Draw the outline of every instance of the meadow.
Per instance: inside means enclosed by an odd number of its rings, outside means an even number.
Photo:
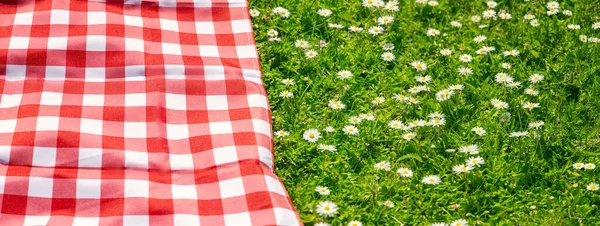
[[[600,221],[600,174],[596,166],[600,161],[600,2],[595,0],[542,1],[534,0],[494,1],[360,0],[249,0],[249,6],[265,84],[272,112],[276,173],[282,179],[304,225],[453,225],[598,225]]]

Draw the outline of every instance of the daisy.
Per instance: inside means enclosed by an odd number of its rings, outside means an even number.
[[[328,126],[323,130],[326,132],[330,133],[335,132],[335,130],[332,126]]]
[[[512,19],[512,15],[509,13],[503,12],[501,12],[498,14],[500,18],[504,20],[508,20]]]
[[[503,53],[505,57],[510,56],[517,56],[521,53],[517,50],[511,50],[507,51],[504,51]]]
[[[463,173],[467,173],[474,169],[473,167],[468,165],[460,164],[461,165],[456,165],[452,167],[452,170],[457,174]]]
[[[281,130],[277,131],[274,134],[275,136],[279,138],[289,136],[289,132]]]
[[[572,166],[573,168],[578,169],[583,169],[585,165],[584,163],[578,162],[576,164],[575,162]]]
[[[277,10],[273,9],[275,10],[272,12],[278,11],[274,14],[276,14],[283,18],[288,18],[290,14],[289,10],[288,10],[284,8],[280,7],[276,7],[276,9],[278,8],[278,10]]]
[[[592,28],[595,30],[598,29],[600,29],[600,22],[595,22],[597,23],[592,24]]]
[[[536,83],[540,82],[540,81],[544,80],[545,77],[542,75],[538,74],[534,74],[530,76],[529,79],[530,82],[535,84]]]
[[[249,12],[251,17],[256,17],[260,15],[260,11],[259,11],[256,9],[250,9]]]
[[[586,189],[590,191],[597,191],[599,189],[599,185],[595,183],[591,183],[587,185]]]
[[[330,194],[330,190],[326,187],[322,186],[317,186],[315,190],[316,191],[321,195],[322,195],[326,196]]]
[[[486,3],[489,8],[495,8],[497,5],[498,4],[494,1],[489,1]]]
[[[416,0],[415,2],[419,4],[427,4],[428,0]]]
[[[319,144],[317,148],[318,150],[322,151],[326,151],[333,152],[337,151],[337,148],[333,145]]]
[[[317,15],[318,14],[321,16],[326,17],[330,17],[328,16],[332,15],[332,11],[328,9],[320,9],[317,11]]]
[[[405,177],[409,178],[413,176],[413,172],[410,169],[406,168],[400,168],[396,171],[402,176],[400,177]]]
[[[338,78],[344,80],[342,79],[347,79],[352,77],[353,76],[352,72],[351,72],[347,70],[343,70],[338,72],[337,71]]]
[[[485,164],[485,162],[483,158],[479,157],[470,157],[470,158],[466,160],[467,165],[480,167],[483,164]]]
[[[476,22],[474,23],[478,23],[481,19],[481,17],[477,15],[471,17],[471,21]]]
[[[521,82],[513,82],[515,81],[507,83],[504,85],[509,88],[517,88],[521,86]]]
[[[429,28],[426,33],[428,37],[429,36],[438,36],[440,33],[440,31],[436,29],[430,28]]]
[[[359,124],[362,120],[363,119],[357,116],[353,116],[349,118],[349,122],[352,124]]]
[[[372,121],[376,119],[376,118],[375,114],[371,113],[367,113],[367,114],[362,113],[358,115],[360,116],[359,117],[363,119],[368,121]]]
[[[289,98],[293,97],[293,93],[288,91],[282,91],[279,96],[285,98]]]
[[[511,114],[508,112],[506,112],[500,115],[500,121],[502,122],[506,122],[510,120],[511,118]]]
[[[378,105],[384,102],[385,102],[385,98],[383,97],[377,97],[371,102],[375,105]]]
[[[472,61],[472,56],[468,54],[463,54],[459,56],[459,60],[463,62],[467,63]]]
[[[468,222],[466,220],[462,219],[457,219],[459,220],[456,220],[452,222],[451,222],[450,226],[468,226]]]
[[[434,7],[439,5],[439,3],[438,2],[434,0],[430,0],[428,3],[428,5],[433,6]]]
[[[324,222],[321,222],[314,224],[314,226],[332,226],[328,223]]]
[[[389,122],[388,125],[390,128],[395,129],[400,129],[403,124],[401,121],[397,120],[393,120]]]
[[[428,124],[429,125],[434,127],[438,127],[445,124],[445,119],[441,118],[433,118],[432,120],[431,118]]]
[[[509,108],[509,104],[503,101],[497,99],[493,99],[490,101],[493,106],[497,109],[505,109]]]
[[[341,24],[328,23],[328,27],[340,29],[344,28],[345,27]],[[322,47],[324,47],[323,45]]]
[[[316,210],[318,214],[322,216],[326,216],[330,217],[336,214],[337,214],[337,212],[338,208],[336,204],[330,201],[323,201],[318,204]]]
[[[462,146],[459,148],[459,152],[463,153],[467,153],[472,155],[477,154],[480,152],[480,149],[478,145],[474,144],[466,146]]]
[[[377,21],[379,25],[383,25],[391,23],[394,21],[394,17],[390,16],[382,16],[377,19]]]
[[[596,165],[595,167],[595,164],[591,163],[586,163],[588,164],[585,164],[584,168],[587,170],[591,170],[595,169]]]
[[[375,0],[363,0],[362,6],[363,5],[365,7],[369,8],[374,6],[374,4]]]
[[[358,134],[359,132],[358,128],[354,127],[356,126],[348,125],[343,128],[343,131],[345,134],[354,135]]]
[[[566,27],[569,29],[574,30],[579,30],[581,27],[582,26],[574,24],[570,24]]]
[[[513,77],[505,73],[501,72],[496,74],[495,77],[496,82],[501,83],[509,83],[514,81]]]
[[[547,11],[547,15],[549,16],[557,14],[559,11],[558,9],[550,9]]]
[[[315,142],[321,138],[320,133],[318,130],[314,129],[309,129],[303,133],[303,138],[307,141],[312,143]]]
[[[390,163],[386,161],[381,161],[383,162],[376,163],[374,166],[375,169],[380,170],[384,170],[388,171],[392,168],[390,168]]]
[[[555,1],[550,1],[552,2],[548,2],[546,7],[548,8],[546,9],[558,9],[559,7],[559,3]]]
[[[425,71],[427,68],[427,64],[423,63],[425,62],[418,61],[414,61],[410,64],[418,71]]]
[[[473,74],[472,69],[468,67],[462,67],[458,68],[458,73],[462,75],[464,75]]]
[[[382,60],[387,61],[387,62],[394,61],[395,59],[395,55],[393,53],[389,52],[384,52],[381,56]]]
[[[435,175],[428,175],[422,179],[422,183],[432,185],[436,185],[442,182],[439,176]]]
[[[539,108],[540,106],[540,104],[539,103],[535,103],[527,102],[523,104],[523,108],[525,109],[532,110],[535,108]]]
[[[450,24],[452,25],[450,26],[457,27],[462,27],[462,24],[460,22],[456,21],[452,21]]]
[[[496,16],[496,12],[494,10],[490,9],[489,10],[485,10],[483,13],[483,18],[488,19],[492,18]]]
[[[431,81],[432,80],[431,76],[427,75],[425,76],[416,76],[415,79],[417,82],[422,83],[427,83]]]
[[[525,94],[532,96],[536,96],[540,93],[538,91],[532,88],[528,88],[524,90]]]
[[[364,29],[362,27],[356,26],[350,26],[348,29],[352,32],[360,32]]]
[[[372,27],[367,31],[371,34],[375,36],[380,34],[383,33],[384,29],[384,28],[377,26],[373,27]]]
[[[476,36],[474,39],[474,40],[476,43],[480,43],[486,40],[488,38],[484,35],[478,35],[480,36]]]
[[[454,91],[449,89],[442,89],[436,93],[436,99],[439,101],[444,101],[449,99],[454,93]]]
[[[408,133],[407,133],[403,135],[402,134],[402,138],[408,141],[412,140],[413,138],[417,136],[418,135],[414,132],[410,132]]]
[[[536,121],[538,122],[533,122],[529,123],[528,127],[529,125],[529,128],[537,129],[536,130],[541,128],[544,124],[544,121]]]
[[[509,135],[509,137],[520,137],[527,136],[530,134],[526,131],[523,131],[519,132],[511,132]]]
[[[509,63],[502,63],[501,66],[502,68],[507,69],[511,69],[512,67],[513,66]]]
[[[399,9],[398,5],[398,1],[394,0],[390,1],[388,1],[385,6],[386,11],[387,10],[394,11],[398,11]]]
[[[537,19],[534,19],[530,20],[530,25],[534,27],[538,27],[540,24],[538,20]]]
[[[563,15],[568,16],[572,16],[572,11],[568,10],[564,10],[562,11]]]
[[[482,136],[486,134],[486,131],[481,127],[474,127],[470,130],[476,133],[477,135]]]
[[[440,54],[444,56],[447,56],[452,54],[452,51],[449,49],[442,49],[441,51],[440,49]]]
[[[277,36],[278,35],[278,31],[273,29],[269,29],[267,33],[268,36],[273,37]]]
[[[392,208],[396,205],[392,202],[393,201],[387,200],[382,203],[382,204],[387,207]]]
[[[462,90],[464,89],[464,85],[460,84],[457,84],[449,86],[449,88],[447,89],[452,90]]]
[[[282,81],[281,81],[284,85],[289,86],[294,85],[295,83],[293,79],[282,79]]]
[[[348,226],[362,226],[362,223],[359,221],[350,221],[348,224]]]
[[[272,37],[268,39],[268,41],[273,42],[280,42],[281,40],[281,38],[276,37]]]
[[[393,50],[395,46],[394,45],[393,43],[387,43],[382,46],[383,50],[388,51]]]
[[[430,226],[447,226],[449,225],[443,222],[437,222],[435,223],[431,223]]]
[[[328,106],[335,110],[346,108],[345,107],[345,105],[340,101],[337,100],[333,101],[335,100],[330,100]]]
[[[309,50],[305,52],[305,56],[310,59],[311,58],[313,58],[317,56],[319,54],[315,51],[313,50]]]
[[[524,17],[525,20],[530,20],[535,19],[535,15],[530,14],[526,14]]]
[[[585,43],[585,42],[589,41],[588,40],[587,36],[584,35],[580,35],[579,38],[580,41]]]
[[[440,118],[442,119],[446,116],[443,114],[438,112],[434,112],[430,114],[429,115],[428,117],[433,119],[436,118]]]

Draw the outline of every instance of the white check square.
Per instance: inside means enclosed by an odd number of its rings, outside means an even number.
[[[220,188],[221,198],[229,198],[234,197],[241,196],[245,194],[245,191],[243,181],[241,178],[234,178],[232,179],[220,181],[218,182]]]
[[[206,98],[207,110],[228,110],[228,99],[226,95],[207,95]]]
[[[28,180],[29,180],[28,191],[28,196],[33,197],[52,198],[53,188],[53,179],[51,178],[33,177],[29,177]]]
[[[76,182],[76,198],[84,198],[99,199],[101,196],[101,180],[97,179],[77,179]]]
[[[53,116],[38,116],[37,119],[36,127],[36,131],[58,131],[59,123],[59,117]]]
[[[32,165],[35,166],[51,167],[56,165],[56,158],[57,150],[56,148],[48,147],[33,147],[33,152]]]
[[[80,132],[83,133],[97,135],[104,135],[102,134],[103,128],[103,121],[101,120],[82,118],[81,117],[80,126]]]

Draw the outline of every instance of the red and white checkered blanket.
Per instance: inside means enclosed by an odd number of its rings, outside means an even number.
[[[35,0],[0,0],[0,225],[157,225],[296,225],[301,223],[281,182],[273,171],[271,119],[258,61],[246,0],[139,0],[135,1]]]

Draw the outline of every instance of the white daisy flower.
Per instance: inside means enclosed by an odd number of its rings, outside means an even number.
[[[330,190],[326,187],[322,186],[317,186],[315,190],[316,191],[321,195],[326,196],[330,194]]]
[[[338,78],[344,80],[342,79],[347,79],[352,77],[353,76],[352,72],[351,72],[348,70],[343,70],[338,72],[337,71]]]
[[[313,50],[309,50],[305,52],[305,56],[310,59],[311,58],[313,58],[317,56],[319,54],[315,51]]]
[[[425,176],[422,180],[422,183],[432,185],[436,185],[442,182],[439,176],[435,175],[427,175],[429,176]]]
[[[476,133],[477,135],[482,136],[486,134],[486,131],[481,127],[474,127],[470,130]]]
[[[385,31],[384,28],[377,26],[369,28],[368,33],[373,35],[375,36],[381,34]]]
[[[440,33],[440,31],[436,29],[430,28],[429,28],[426,33],[428,37],[429,36],[438,36]]]
[[[321,137],[320,133],[318,130],[314,129],[309,129],[303,133],[303,138],[307,141],[312,143],[318,141]]]
[[[279,96],[285,98],[290,98],[294,96],[295,95],[291,92],[286,90],[287,91],[282,91]]]
[[[383,50],[388,51],[390,51],[394,49],[395,47],[393,43],[387,43],[382,46]]]
[[[391,170],[390,165],[390,163],[386,161],[382,161],[380,162],[375,164],[374,167],[375,169],[380,170],[384,170],[388,171]]]
[[[336,214],[337,214],[338,208],[338,206],[334,203],[330,201],[323,201],[318,204],[316,210],[319,215],[323,216],[330,217]]]
[[[459,60],[463,62],[467,63],[472,61],[472,56],[468,54],[463,54],[459,56]]]
[[[486,40],[488,38],[484,35],[479,35],[475,37],[474,40],[476,43],[480,43]]]
[[[381,103],[385,102],[385,98],[383,97],[376,97],[372,102],[372,104],[376,105],[383,104]]]
[[[542,75],[538,74],[534,74],[530,76],[529,79],[530,82],[536,84],[534,83],[538,83],[542,81],[545,77]]]
[[[387,62],[394,61],[395,59],[395,55],[393,53],[389,52],[384,52],[381,56],[382,60],[387,61]]]
[[[456,165],[452,167],[453,172],[457,174],[466,173],[470,172],[474,168],[471,166],[463,164],[459,164],[461,165]]]
[[[414,61],[410,64],[418,71],[425,71],[427,68],[427,64],[423,63],[425,62],[418,61]]]
[[[535,108],[539,108],[540,106],[540,104],[538,103],[527,102],[523,104],[523,108],[525,109],[532,110]]]
[[[350,26],[348,29],[352,32],[359,32],[363,31],[363,28],[358,26]]]
[[[380,25],[384,25],[392,23],[394,21],[394,17],[392,16],[382,16],[377,19],[378,24]]]
[[[359,221],[350,221],[348,224],[348,226],[362,226],[362,223]]]
[[[467,165],[480,167],[483,164],[485,164],[485,162],[483,158],[479,157],[470,157],[470,158],[466,160]]]
[[[500,115],[500,122],[505,122],[510,121],[511,118],[511,114],[508,112],[506,112]]]
[[[397,120],[393,120],[389,122],[388,125],[390,128],[395,129],[400,129],[402,127],[403,123],[401,121]]]
[[[592,170],[596,168],[596,165],[592,163],[587,163],[586,165],[585,163],[584,169],[588,170]]]
[[[413,171],[407,168],[400,168],[396,171],[402,176],[400,177],[404,177],[409,178],[413,176]]]
[[[417,136],[418,135],[414,132],[410,132],[408,133],[407,133],[403,135],[402,134],[402,138],[408,141],[412,140],[413,138]]]
[[[341,101],[337,100],[330,100],[328,104],[329,106],[330,107],[335,110],[341,109],[345,108],[345,106]]]
[[[284,137],[285,137],[289,136],[289,132],[281,130],[274,132],[274,135],[279,138]]]
[[[591,183],[587,185],[586,188],[589,191],[597,191],[599,189],[599,185],[595,183]]]
[[[441,51],[440,49],[440,54],[444,56],[447,56],[452,54],[452,51],[449,49],[442,49]]]
[[[324,17],[328,17],[332,15],[332,11],[328,9],[320,9],[317,11],[317,15],[318,13],[319,15]]]
[[[459,220],[456,220],[452,222],[451,222],[450,226],[468,226],[468,222],[466,220],[462,219],[457,219]]]
[[[354,135],[358,134],[359,132],[358,128],[354,127],[356,126],[348,125],[343,128],[343,131],[345,134]]]
[[[462,24],[460,22],[456,21],[452,21],[450,24],[452,25],[450,26],[457,27],[462,27]]]
[[[251,17],[258,17],[260,15],[260,11],[256,9],[252,8],[254,9],[250,9],[249,12]]]

